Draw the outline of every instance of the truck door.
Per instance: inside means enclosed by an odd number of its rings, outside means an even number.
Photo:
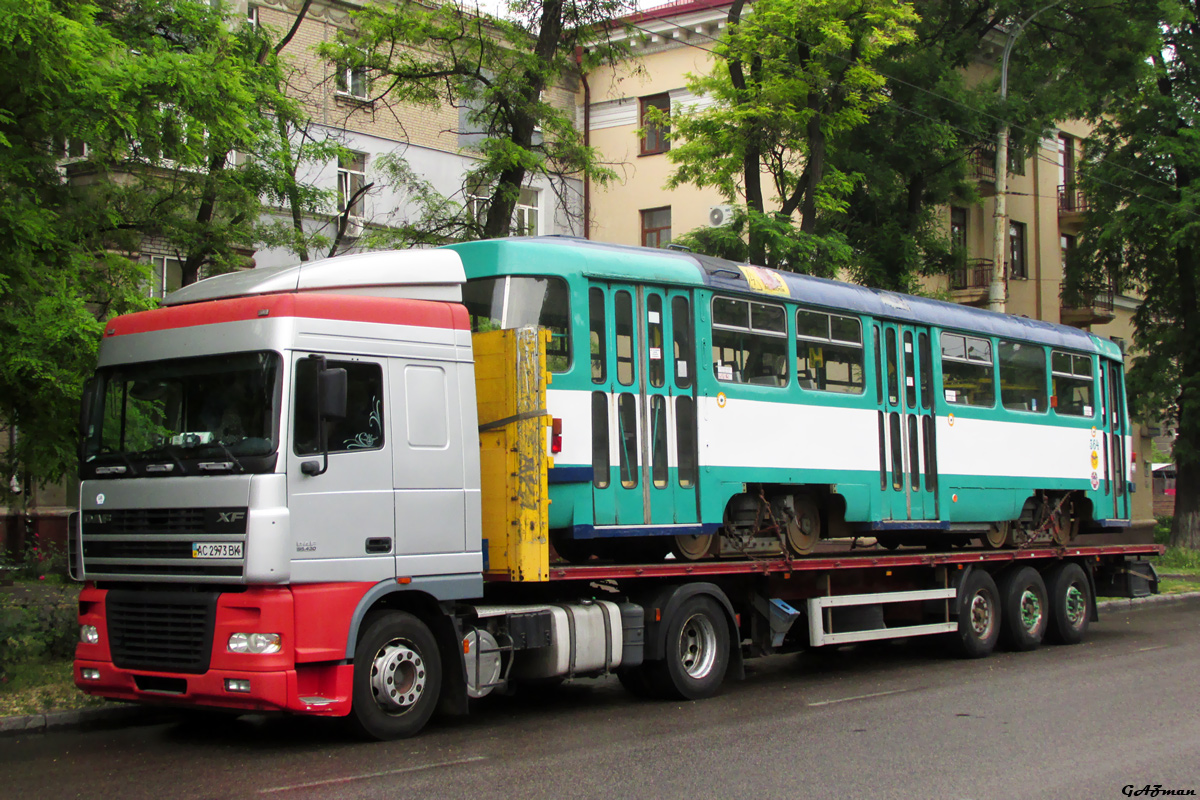
[[[933,388],[931,342],[928,328],[886,322],[876,326],[877,335],[881,335],[882,423],[880,427],[881,458],[881,470],[886,469],[884,516],[894,520],[938,520],[935,426],[933,412]]]
[[[292,363],[292,393],[286,457],[291,532],[294,543],[292,580],[377,580],[394,576],[393,540],[395,525],[392,479],[391,447],[386,392],[388,369],[383,360],[328,354],[296,353]],[[316,377],[319,367],[318,355],[325,355],[327,367],[346,369],[348,390],[346,419],[327,422],[328,469],[321,475],[304,474],[304,462],[322,462],[316,414]]]
[[[616,284],[591,286],[589,297],[594,330],[605,330],[604,346],[597,345],[605,362],[604,369],[594,368],[594,378],[601,376],[593,394],[594,506],[596,527],[659,527],[697,524],[696,420],[694,395],[694,339],[690,295],[684,291]],[[613,320],[611,326],[597,323],[598,316]]]

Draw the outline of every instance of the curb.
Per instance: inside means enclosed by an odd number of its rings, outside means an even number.
[[[65,730],[78,730],[90,728],[113,727],[120,725],[150,725],[164,720],[164,709],[148,706],[113,704],[109,706],[70,711],[57,711],[25,716],[0,717],[0,738]],[[1149,607],[1189,603],[1200,600],[1200,591],[1183,593],[1155,595],[1141,598],[1108,600],[1097,603],[1097,610],[1113,612],[1137,610]]]

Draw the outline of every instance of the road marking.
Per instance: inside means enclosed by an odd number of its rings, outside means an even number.
[[[398,769],[363,774],[297,784],[268,788],[259,790],[259,794],[275,793],[348,783],[361,780],[409,773],[488,760],[483,756],[475,756],[466,758]]]
[[[1158,646],[1154,646],[1142,648],[1139,648],[1138,652],[1145,652],[1152,651],[1160,649],[1164,649],[1168,647],[1168,645],[1160,645]]]
[[[811,707],[824,706],[853,701],[891,695],[913,691],[909,689],[903,689],[901,690],[892,690],[836,699],[810,703],[806,704]]]

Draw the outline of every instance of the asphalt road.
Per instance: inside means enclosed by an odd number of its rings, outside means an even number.
[[[720,696],[697,704],[635,701],[613,679],[580,682],[549,692],[486,699],[467,720],[436,723],[415,741],[363,744],[346,739],[338,727],[318,720],[250,717],[213,722],[189,720],[111,730],[37,734],[0,741],[0,798],[68,798],[477,798],[790,798],[1117,798],[1146,786],[1200,791],[1200,604],[1159,607],[1107,616],[1078,647],[1045,647],[1033,653],[999,653],[980,661],[955,661],[928,640],[778,657],[751,662],[746,681],[728,684]]]

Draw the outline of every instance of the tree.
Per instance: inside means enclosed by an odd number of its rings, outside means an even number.
[[[742,19],[744,0],[735,0],[729,11],[729,29],[715,49],[718,58],[710,75],[692,78],[688,86],[693,93],[710,95],[717,103],[701,111],[683,111],[670,117],[672,148],[668,157],[677,166],[668,186],[690,185],[716,187],[727,201],[745,200],[744,223],[748,258],[754,263],[830,274],[848,255],[838,235],[827,225],[829,217],[845,210],[847,196],[859,177],[828,160],[827,154],[852,130],[865,122],[872,110],[885,101],[884,79],[872,66],[887,49],[911,38],[916,15],[911,6],[886,0],[758,0],[752,14]],[[770,188],[761,186],[764,173]]]
[[[481,198],[477,209],[454,208],[435,197],[426,183],[409,183],[427,213],[435,214],[423,221],[425,235],[508,236],[521,188],[536,174],[545,177],[564,195],[563,176],[588,176],[600,185],[614,176],[582,142],[571,108],[563,108],[549,97],[576,68],[577,51],[586,64],[613,57],[620,49],[607,38],[607,22],[632,8],[626,0],[520,0],[511,4],[512,20],[470,13],[451,3],[429,7],[410,1],[387,6],[367,6],[354,15],[356,30],[336,43],[321,47],[322,54],[339,64],[368,67],[377,78],[378,96],[395,102],[425,105],[448,103],[465,110],[466,133],[477,139],[478,165],[467,174],[463,192]],[[406,170],[393,161],[393,169],[401,176]]]
[[[1068,291],[1079,297],[1114,282],[1119,290],[1139,293],[1144,299],[1134,317],[1137,346],[1129,376],[1130,403],[1145,419],[1159,419],[1165,410],[1175,422],[1178,433],[1174,450],[1177,474],[1176,505],[1170,545],[1200,549],[1200,4],[1195,0],[1169,0],[1156,54],[1137,65],[1130,90],[1114,96],[1088,147],[1081,178],[1088,203],[1086,227],[1074,257],[1067,264]]]

